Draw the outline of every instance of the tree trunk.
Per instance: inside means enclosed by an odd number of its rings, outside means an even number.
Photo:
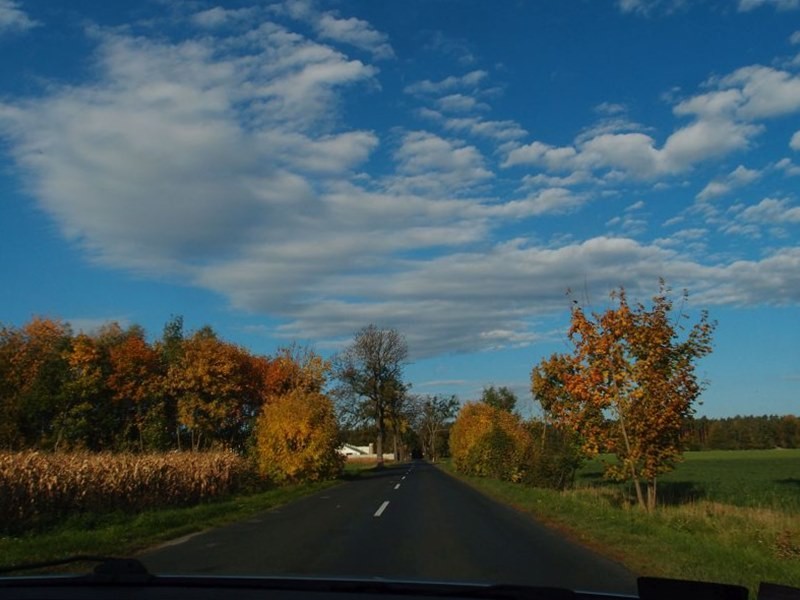
[[[625,444],[626,454],[630,467],[630,472],[635,488],[638,503],[640,507],[647,509],[647,505],[642,491],[642,487],[633,461],[630,459],[631,455],[631,447],[625,424],[624,414],[618,409],[618,418],[620,423],[622,436]]]
[[[657,493],[657,485],[656,476],[651,479],[647,481],[647,508],[648,512],[652,512],[656,509]]]
[[[376,444],[376,459],[377,467],[383,467],[384,462],[383,453],[383,447],[385,435],[384,411],[379,408],[377,417],[378,427],[378,434]]]

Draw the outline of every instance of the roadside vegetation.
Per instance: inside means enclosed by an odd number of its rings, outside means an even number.
[[[702,312],[693,326],[686,325],[688,296],[684,294],[676,315],[668,287],[663,283],[649,306],[629,303],[624,288],[612,294],[612,307],[602,313],[588,314],[574,301],[568,339],[572,351],[551,356],[532,368],[531,392],[540,405],[542,418],[526,422],[513,412],[513,405],[485,392],[481,402],[465,404],[449,431],[451,459],[444,468],[496,499],[511,504],[622,563],[638,574],[735,583],[755,590],[761,580],[800,586],[800,480],[797,476],[800,450],[744,451],[684,453],[685,448],[791,446],[797,445],[796,417],[694,420],[695,403],[706,383],[695,376],[696,362],[711,352],[714,323]]]
[[[90,334],[73,332],[67,323],[38,316],[21,327],[0,326],[0,554],[4,565],[53,559],[76,554],[129,554],[164,540],[242,518],[323,488],[382,464],[381,455],[349,466],[338,450],[344,438],[334,402],[328,391],[333,365],[312,351],[295,347],[281,349],[273,356],[254,355],[246,349],[222,340],[209,326],[186,334],[180,316],[168,321],[160,338],[150,342],[141,328],[110,323]],[[401,400],[391,398],[389,391],[406,392],[397,370],[380,390],[380,401],[387,400],[383,426],[394,433],[395,448],[399,443]],[[356,389],[348,396],[351,401],[369,406],[370,397]],[[381,338],[387,332],[366,328]],[[404,418],[402,428],[406,434],[410,423]],[[396,332],[392,333],[401,345],[406,342]]]
[[[663,478],[663,501],[655,511],[647,512],[636,507],[633,487],[602,478],[604,464],[599,458],[583,466],[577,474],[575,487],[564,490],[527,486],[492,478],[462,475],[450,461],[444,468],[496,500],[512,505],[606,556],[616,559],[637,574],[721,582],[743,585],[754,591],[762,580],[800,587],[800,511],[798,505],[797,465],[800,460],[800,450],[689,452],[676,470]]]

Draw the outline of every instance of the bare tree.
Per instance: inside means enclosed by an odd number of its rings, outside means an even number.
[[[334,359],[334,373],[340,384],[336,391],[340,409],[352,420],[368,419],[374,422],[377,430],[376,450],[378,466],[382,466],[387,424],[395,415],[398,398],[405,394],[405,386],[402,381],[403,369],[408,357],[408,348],[405,338],[396,329],[380,329],[374,325],[369,325],[358,332],[350,345]]]
[[[436,462],[440,435],[445,429],[448,422],[452,420],[458,411],[459,403],[455,396],[446,397],[442,396],[429,396],[418,399],[419,414],[418,425],[423,446],[424,455],[432,462]]]

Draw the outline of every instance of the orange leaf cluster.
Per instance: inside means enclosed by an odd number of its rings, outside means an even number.
[[[655,507],[657,475],[672,469],[682,452],[681,433],[686,420],[693,414],[693,405],[703,388],[695,374],[695,361],[711,352],[711,337],[714,327],[704,312],[684,339],[680,339],[681,323],[671,321],[673,304],[663,280],[650,308],[640,304],[630,306],[623,288],[611,295],[617,306],[600,314],[586,315],[580,306],[574,306],[569,334],[574,350],[570,355],[553,355],[536,366],[531,375],[532,389],[550,420],[579,434],[584,452],[590,456],[606,450],[617,455],[617,463],[607,465],[606,475],[614,478],[633,481],[640,505],[649,509]],[[647,483],[647,500],[642,490],[641,481]]]

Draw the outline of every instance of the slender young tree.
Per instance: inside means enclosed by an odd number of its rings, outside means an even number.
[[[673,468],[682,451],[681,433],[685,423],[694,412],[694,403],[705,385],[695,375],[695,361],[711,352],[711,340],[715,325],[704,312],[683,338],[680,321],[687,318],[683,313],[672,316],[673,302],[666,284],[661,280],[659,292],[653,297],[650,309],[642,304],[630,305],[623,287],[610,296],[617,306],[601,314],[587,315],[578,304],[573,307],[569,339],[574,348],[573,354],[553,356],[539,364],[532,373],[533,390],[549,417],[579,433],[584,452],[591,456],[605,449],[617,455],[617,461],[606,466],[607,477],[633,482],[639,505],[650,511],[656,507],[657,477]]]

